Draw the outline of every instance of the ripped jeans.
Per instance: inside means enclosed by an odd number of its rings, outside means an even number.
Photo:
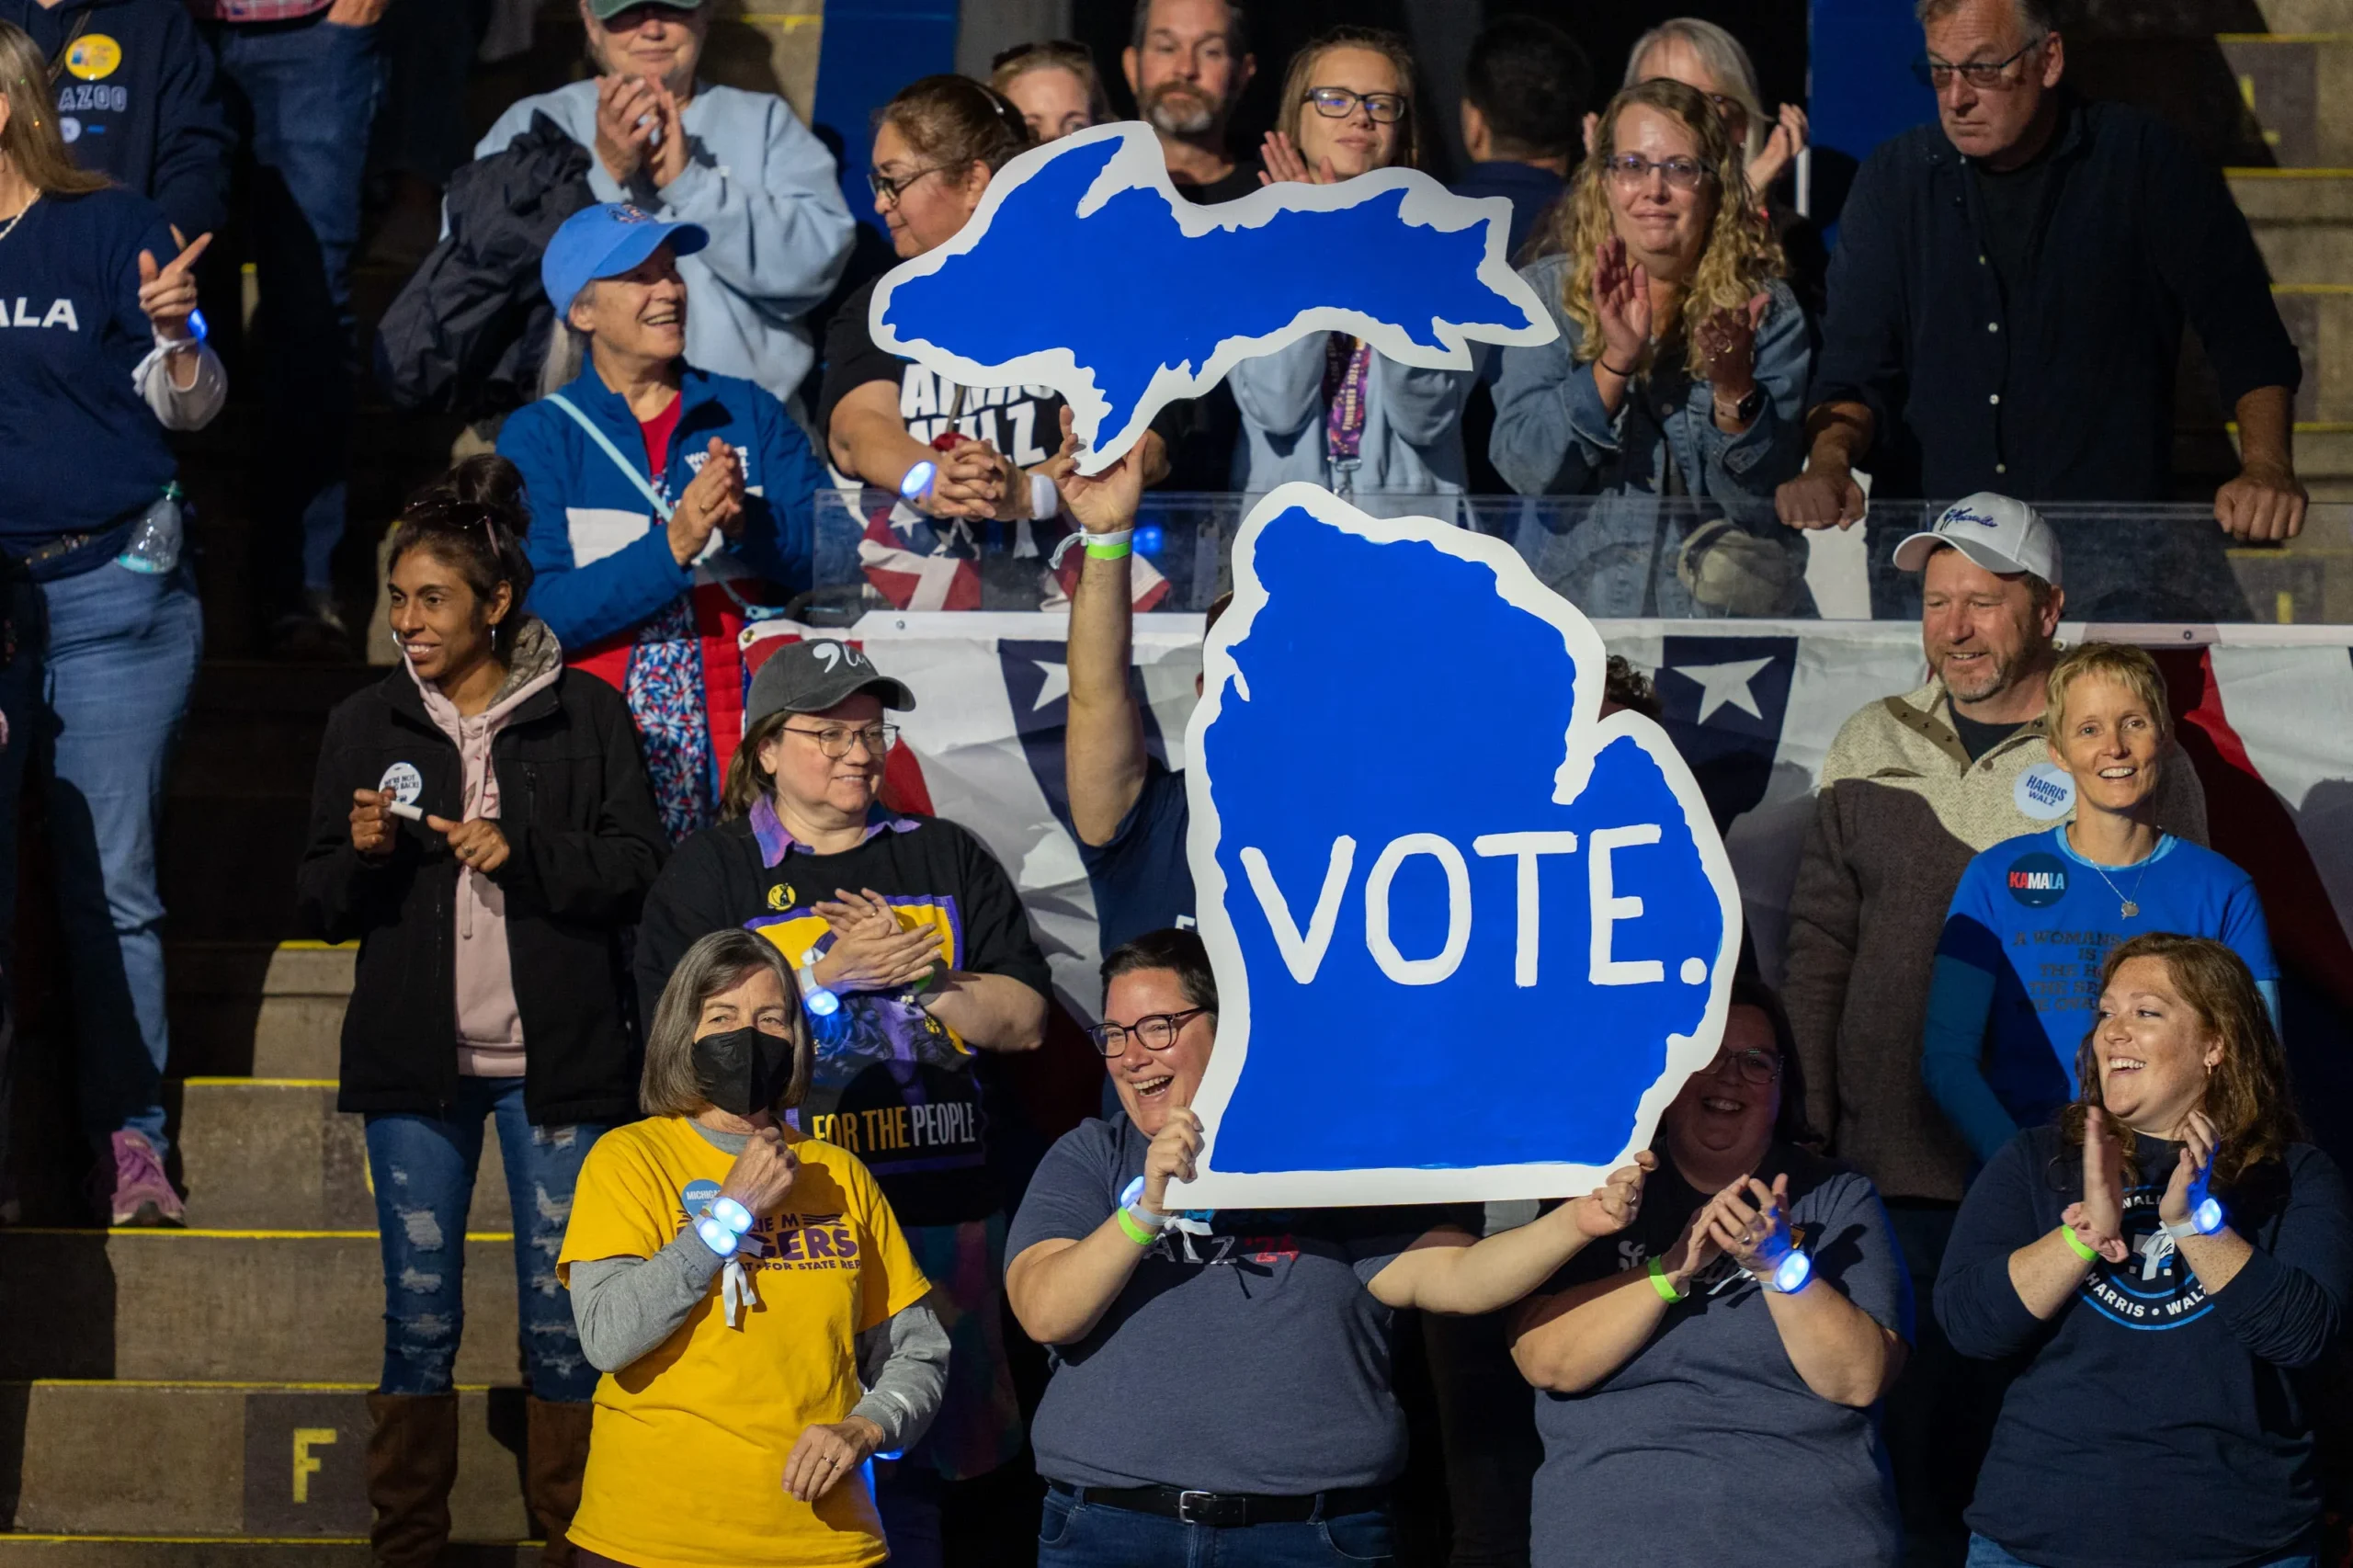
[[[526,1119],[523,1079],[460,1076],[452,1119],[390,1112],[368,1117],[365,1136],[380,1224],[386,1288],[386,1347],[380,1392],[394,1395],[449,1392],[463,1323],[464,1228],[483,1149],[484,1118],[494,1118],[513,1210],[522,1354],[531,1393],[545,1401],[585,1402],[591,1398],[598,1374],[584,1357],[568,1296],[554,1273],[582,1163],[606,1126],[591,1124],[535,1128]]]

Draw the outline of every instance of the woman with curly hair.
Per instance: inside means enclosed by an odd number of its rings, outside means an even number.
[[[1547,345],[1503,349],[1490,456],[1506,481],[1522,494],[1644,494],[1713,498],[1742,537],[1731,539],[1720,520],[1684,544],[1679,562],[1657,550],[1654,514],[1643,510],[1631,583],[1604,569],[1595,585],[1614,602],[1586,604],[1600,613],[1688,614],[1790,612],[1801,607],[1803,546],[1772,514],[1774,487],[1799,471],[1803,450],[1801,423],[1812,351],[1805,315],[1785,281],[1781,251],[1747,190],[1742,150],[1704,95],[1678,82],[1658,78],[1625,88],[1607,107],[1578,178],[1522,274],[1553,314],[1561,335]],[[1650,595],[1651,561],[1674,565]],[[1712,567],[1699,561],[1694,543],[1721,553]]]
[[[2323,1501],[2314,1464],[2312,1394],[2300,1376],[2336,1338],[2353,1287],[2353,1208],[2336,1165],[2302,1138],[2271,1016],[2245,961],[2218,940],[2155,932],[2120,944],[2106,961],[2096,1022],[2077,1053],[2080,1096],[2055,1125],[2020,1132],[1986,1168],[1963,1201],[1936,1289],[1936,1313],[1956,1348],[1977,1358],[2019,1358],[1969,1512],[1972,1568],[2022,1564],[2298,1568],[2313,1563]]]

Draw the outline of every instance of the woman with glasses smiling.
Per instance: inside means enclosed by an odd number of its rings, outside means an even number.
[[[1774,489],[1799,469],[1811,351],[1805,314],[1787,283],[1779,244],[1747,191],[1741,148],[1706,96],[1682,83],[1660,77],[1621,90],[1607,108],[1582,170],[1522,275],[1553,314],[1561,336],[1547,345],[1503,349],[1490,455],[1505,480],[1522,494],[1635,494],[1710,498],[1722,515],[1695,528],[1693,517],[1643,506],[1599,512],[1581,531],[1590,583],[1579,602],[1589,613],[1685,616],[1802,613],[1811,606],[1803,586],[1804,543],[1773,517]]]
[[[1704,1562],[1893,1564],[1899,1520],[1873,1408],[1900,1373],[1912,1328],[1910,1290],[1885,1210],[1870,1181],[1807,1153],[1790,1029],[1776,995],[1759,982],[1735,982],[1721,1050],[1712,1065],[1689,1078],[1663,1117],[1643,1210],[1614,1249],[1583,1254],[1520,1309],[1513,1354],[1534,1387],[1546,1459],[1533,1486],[1532,1562],[1549,1568],[1603,1562],[1631,1568]]]
[[[1399,491],[1415,496],[1461,494],[1466,486],[1460,415],[1473,372],[1411,367],[1392,362],[1350,334],[1311,335],[1274,354],[1243,361],[1228,376],[1244,426],[1234,453],[1233,487],[1256,494],[1290,481],[1311,482],[1343,494]],[[1403,38],[1383,29],[1341,26],[1318,36],[1295,55],[1287,75],[1276,129],[1264,141],[1262,181],[1328,184],[1391,166],[1416,166],[1421,156],[1412,55]],[[1364,258],[1334,257],[1333,267],[1365,266]]]
[[[757,670],[745,702],[745,733],[729,770],[721,824],[681,843],[647,897],[635,962],[642,1016],[651,1017],[674,969],[696,940],[713,931],[744,926],[774,944],[796,970],[816,1047],[808,1095],[797,1113],[800,1131],[857,1154],[881,1185],[925,1276],[938,1284],[954,1346],[949,1389],[930,1435],[893,1465],[878,1468],[878,1494],[894,1564],[937,1562],[937,1513],[944,1488],[986,1477],[1019,1454],[1023,1435],[1003,1342],[1000,1303],[1006,1204],[991,1143],[994,1087],[981,1057],[1033,1050],[1042,1039],[1051,978],[1010,878],[977,839],[958,824],[886,805],[882,784],[898,731],[886,715],[915,709],[915,696],[849,643],[822,638],[787,645]]]

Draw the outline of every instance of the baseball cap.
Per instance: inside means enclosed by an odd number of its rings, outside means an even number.
[[[683,11],[692,11],[699,8],[701,0],[590,0],[589,9],[597,21],[607,21],[622,12],[641,5],[652,4]]]
[[[580,290],[592,281],[630,272],[666,242],[676,256],[683,256],[704,248],[710,236],[699,224],[660,221],[630,203],[604,203],[585,208],[565,221],[551,239],[540,263],[543,287],[559,317],[565,315]]]
[[[2061,583],[2062,551],[2053,530],[2036,509],[2019,500],[1984,491],[1959,500],[1947,508],[1927,530],[1911,534],[1893,551],[1893,563],[1902,571],[1919,572],[1938,545],[1948,545],[1960,551],[1979,566],[1996,574],[2029,573],[2055,586]]]
[[[834,639],[811,639],[789,644],[772,654],[756,673],[746,699],[744,721],[746,730],[773,714],[818,712],[829,709],[860,692],[869,690],[880,697],[886,710],[904,711],[915,708],[915,696],[903,682],[881,674],[861,650]]]

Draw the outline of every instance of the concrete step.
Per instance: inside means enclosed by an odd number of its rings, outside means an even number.
[[[357,944],[335,947],[311,941],[174,941],[167,951],[170,1017],[173,1032],[172,1072],[182,1076],[238,1075],[291,1078],[332,1078],[338,1071],[340,1028],[356,967]]]
[[[2353,421],[2353,281],[2274,285],[2274,300],[2283,323],[2297,346],[2305,370],[2296,402],[2296,417],[2300,422],[2334,424]],[[2353,231],[2342,237],[2349,248],[2353,248]],[[2347,256],[2347,267],[2353,272],[2353,256]]]
[[[2246,217],[2276,285],[2353,284],[2353,167],[2289,169],[2236,167],[2225,171],[2231,191]]]
[[[20,1439],[11,1529],[53,1536],[331,1538],[364,1537],[370,1522],[363,1467],[369,1425],[365,1385],[77,1381],[0,1384],[0,1429]],[[535,1533],[523,1500],[518,1462],[525,1427],[522,1389],[460,1389],[459,1473],[450,1499],[453,1536],[472,1541],[511,1543]]]
[[[2214,40],[2237,83],[2243,103],[2254,119],[2262,143],[2279,167],[2316,168],[2353,166],[2353,29],[2288,32],[2236,32],[2218,34]]]
[[[183,1083],[178,1136],[189,1224],[209,1229],[374,1230],[378,1214],[365,1150],[362,1117],[335,1111],[336,1084],[331,1079],[206,1077]],[[495,1128],[485,1122],[483,1148],[467,1227],[472,1234],[510,1231],[511,1210]]]
[[[382,1269],[375,1229],[332,1232],[71,1230],[23,1228],[0,1233],[0,1380],[91,1379],[314,1381],[374,1385],[382,1365]],[[514,1250],[507,1235],[476,1233],[465,1238],[466,1323],[455,1370],[459,1382],[486,1385],[519,1376]]]

